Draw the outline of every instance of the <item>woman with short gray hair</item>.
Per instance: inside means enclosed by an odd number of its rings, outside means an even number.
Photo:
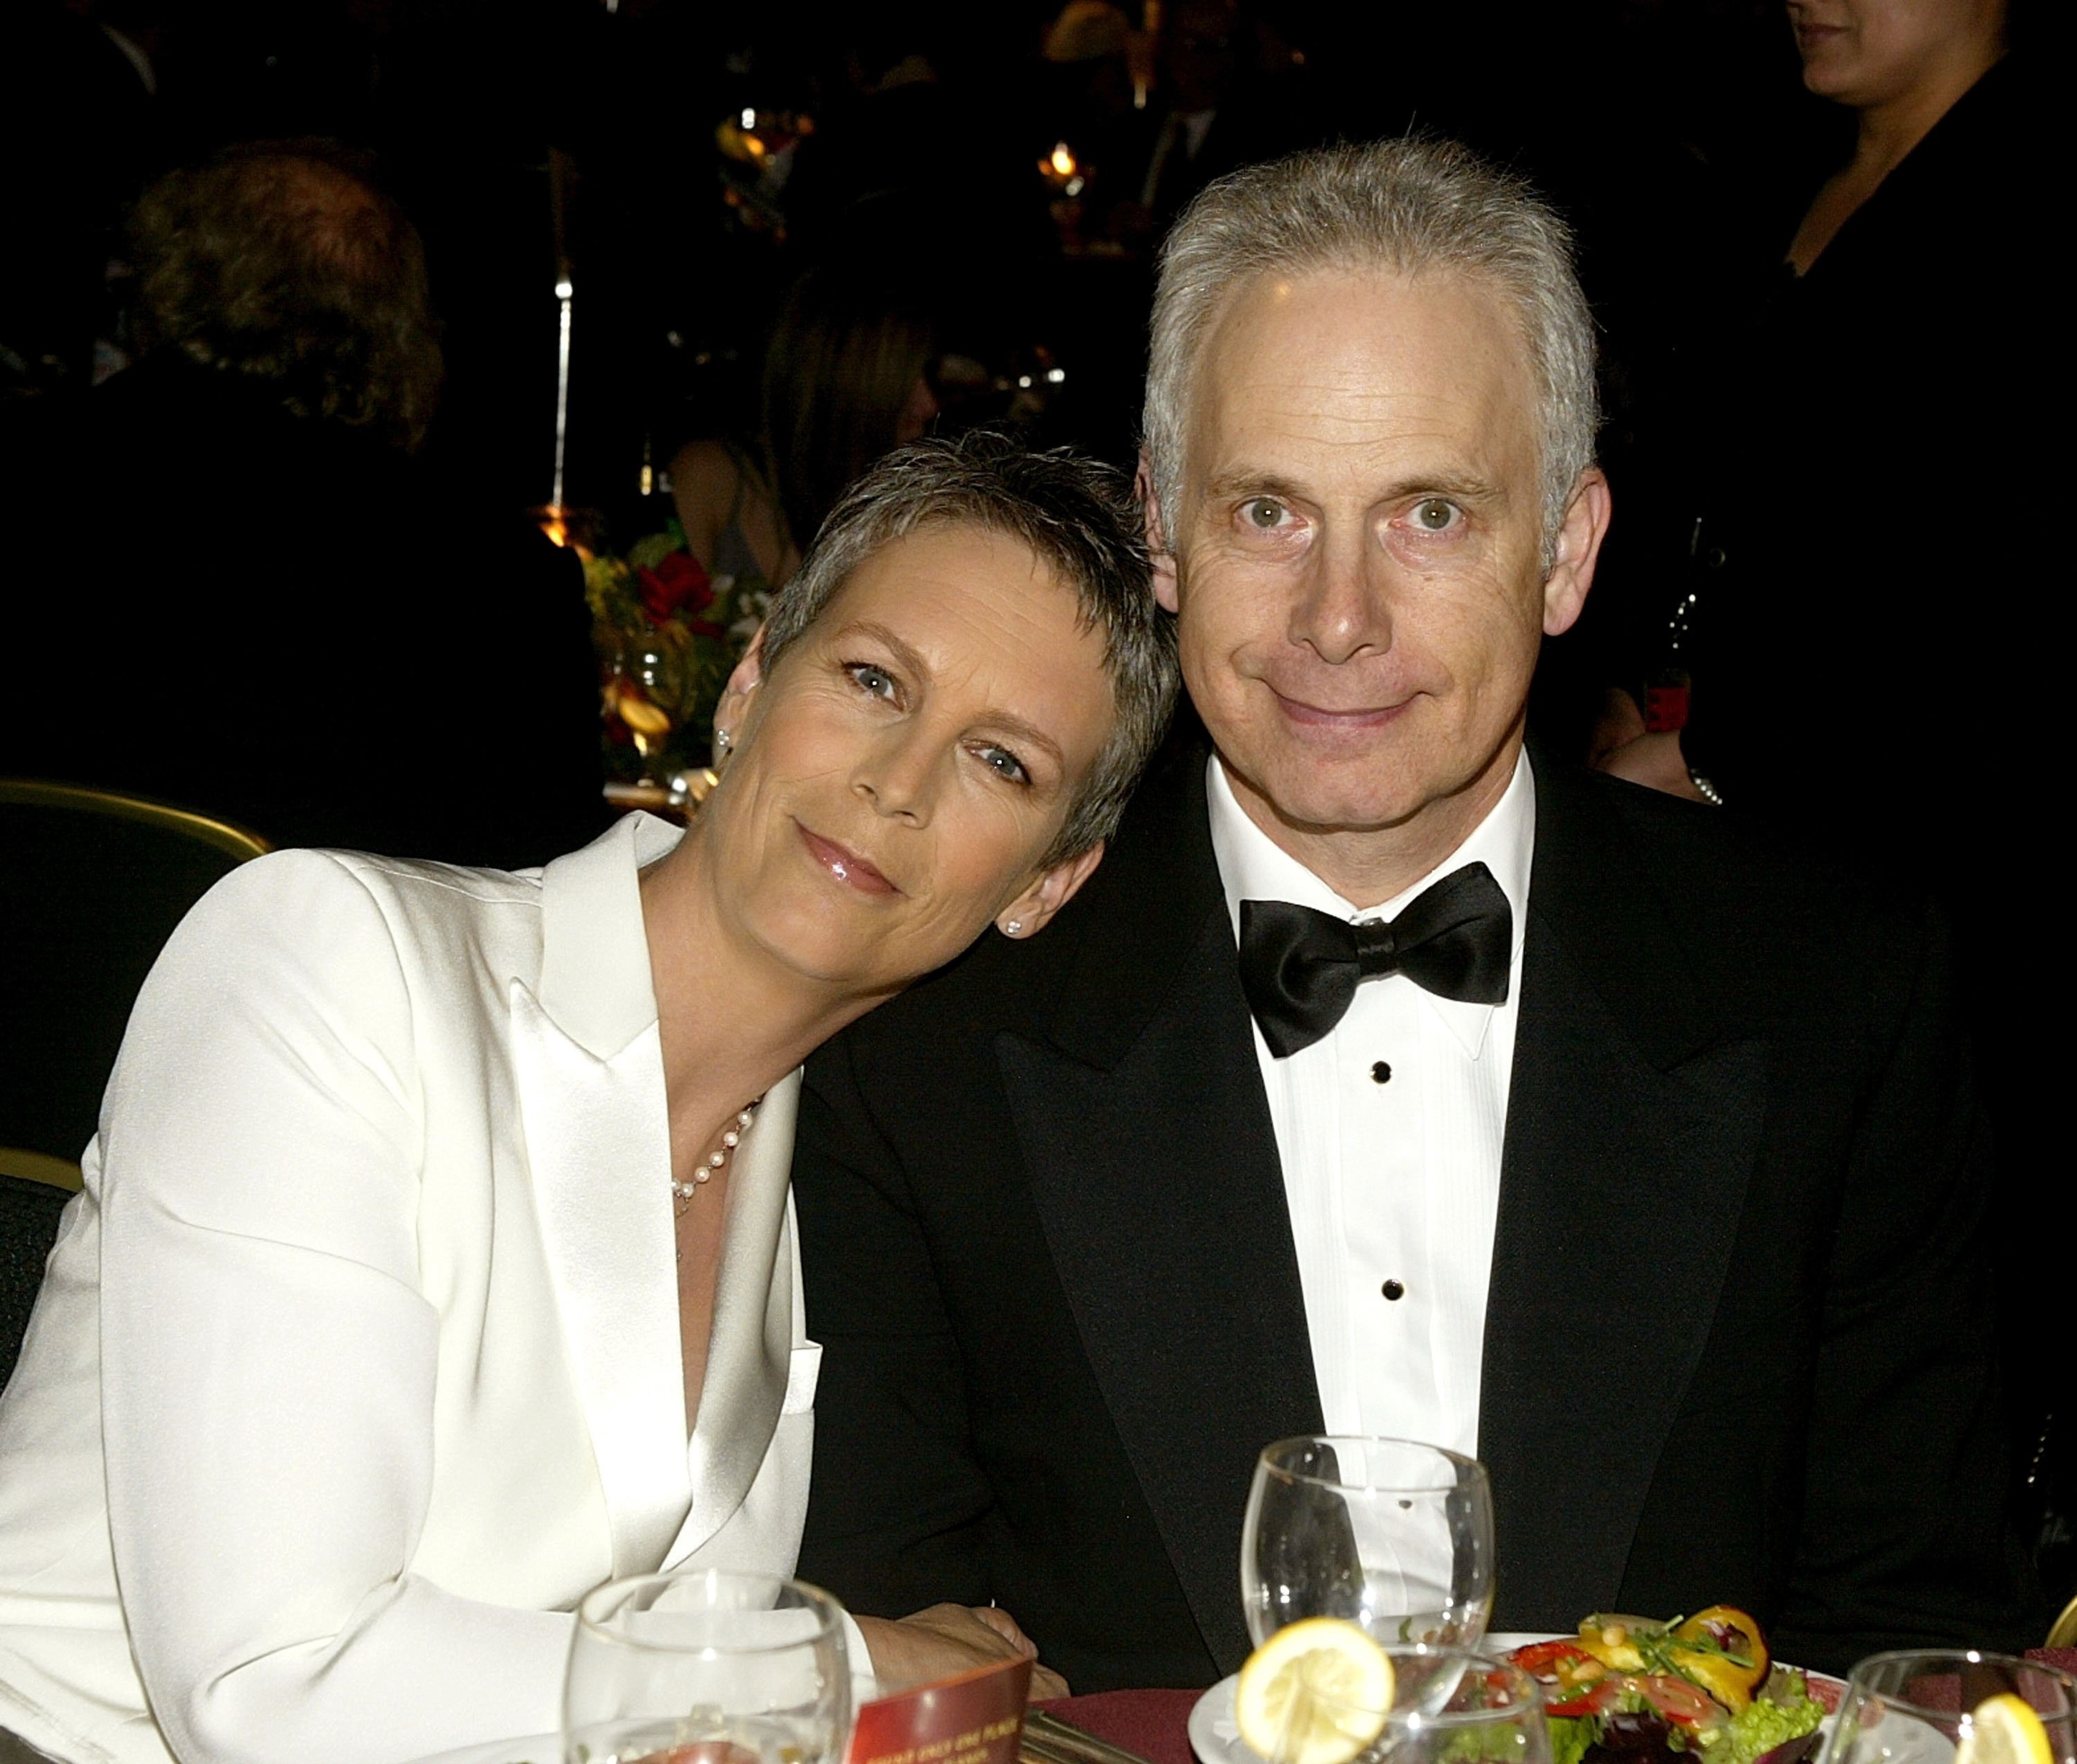
[[[689,830],[632,815],[582,851],[516,875],[316,850],[277,852],[235,872],[182,923],[140,995],[0,1420],[0,1741],[76,1764],[411,1757],[554,1729],[573,1604],[605,1579],[681,1565],[792,1571],[801,1534],[820,1348],[807,1338],[788,1180],[801,1061],[821,1040],[987,934],[1035,935],[1096,868],[1124,792],[1158,738],[1177,686],[1173,639],[1155,603],[1125,482],[1105,467],[984,436],[918,445],[889,458],[845,498],[727,686],[715,733],[722,779]],[[851,1645],[896,1684],[1033,1650],[1006,1613],[939,1606],[901,1622],[861,1620]]]

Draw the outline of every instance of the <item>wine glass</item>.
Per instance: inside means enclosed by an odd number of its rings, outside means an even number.
[[[1534,1679],[1517,1667],[1467,1650],[1426,1645],[1393,1644],[1384,1647],[1393,1668],[1394,1686],[1389,1708],[1367,1708],[1348,1695],[1300,1675],[1280,1713],[1279,1736],[1267,1754],[1267,1764],[1309,1764],[1328,1758],[1349,1759],[1351,1745],[1360,1747],[1351,1764],[1550,1764],[1549,1729],[1540,1693]]]
[[[677,650],[668,643],[637,634],[622,636],[610,655],[605,694],[606,709],[626,727],[642,761],[640,784],[660,785],[656,768],[678,717],[685,683],[684,660]]]
[[[564,1687],[563,1735],[566,1764],[836,1764],[848,1736],[851,1713],[849,1668],[840,1607],[819,1589],[775,1575],[723,1570],[697,1570],[645,1575],[603,1584],[580,1601]]]
[[[2077,1764],[2077,1679],[2054,1666],[2000,1654],[1971,1650],[1906,1650],[1876,1654],[1855,1666],[1842,1695],[1820,1764],[1948,1764],[1961,1740],[1983,1723],[1991,1699],[2014,1695],[2038,1717],[2055,1764]]]
[[[1330,1616],[1352,1620],[1380,1642],[1474,1647],[1484,1633],[1493,1596],[1493,1516],[1484,1467],[1461,1454],[1421,1443],[1390,1439],[1305,1436],[1277,1442],[1262,1451],[1255,1471],[1244,1521],[1240,1571],[1246,1619],[1255,1644],[1302,1618]]]

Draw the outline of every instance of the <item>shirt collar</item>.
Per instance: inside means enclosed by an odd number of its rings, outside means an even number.
[[[1240,904],[1244,899],[1279,900],[1314,909],[1352,922],[1363,918],[1392,918],[1432,882],[1473,862],[1484,862],[1509,902],[1512,919],[1509,1003],[1518,996],[1534,834],[1536,790],[1525,747],[1501,797],[1456,850],[1427,874],[1392,899],[1377,906],[1359,909],[1271,840],[1240,806],[1216,752],[1208,759],[1207,793],[1212,842],[1237,943]],[[1478,1057],[1496,1006],[1422,995],[1472,1058]]]

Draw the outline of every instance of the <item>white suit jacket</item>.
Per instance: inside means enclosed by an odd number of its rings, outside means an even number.
[[[585,850],[518,876],[302,850],[257,859],[219,884],[177,930],[139,996],[0,1421],[0,1724],[66,1760],[381,1761],[556,1728],[572,1603],[604,1579],[683,1562],[792,1571],[806,1501],[818,1346],[805,1341],[788,1183],[798,1074],[772,1091],[735,1159],[710,1352],[695,1429],[685,1429],[664,1076],[636,874],[678,837],[661,822],[631,816]]]

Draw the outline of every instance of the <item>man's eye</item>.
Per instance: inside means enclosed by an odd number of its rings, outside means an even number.
[[[846,664],[846,671],[861,689],[876,697],[892,698],[895,690],[895,681],[884,669],[870,664]]]
[[[1019,784],[1029,783],[1029,776],[1021,760],[1008,749],[990,744],[978,750],[978,755],[984,764],[1009,781]]]
[[[1423,530],[1434,533],[1446,530],[1459,518],[1460,512],[1454,503],[1442,497],[1430,497],[1423,500],[1416,505],[1412,513],[1414,526]]]
[[[1249,524],[1259,529],[1268,530],[1276,527],[1283,519],[1285,511],[1283,505],[1273,498],[1257,497],[1243,505],[1243,516]]]

